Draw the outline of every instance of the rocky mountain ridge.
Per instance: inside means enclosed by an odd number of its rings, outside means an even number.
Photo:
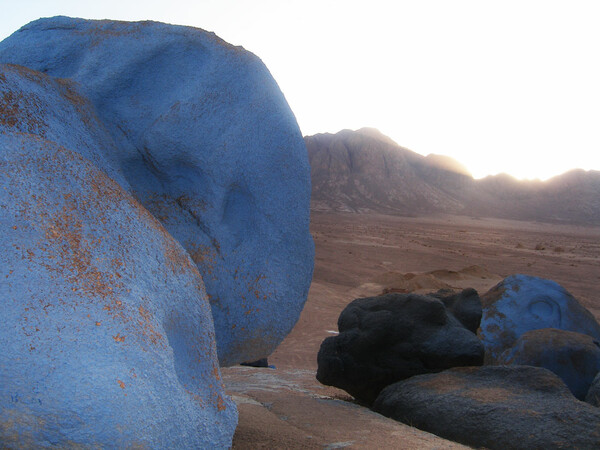
[[[335,134],[320,134],[304,137],[311,167],[312,185],[311,207],[315,210],[327,210],[357,212],[375,212],[408,216],[441,213],[540,221],[596,225],[600,223],[600,171],[572,170],[546,181],[520,181],[504,173],[476,180],[460,163],[447,156],[437,155],[423,156],[401,146],[375,129],[364,128],[356,131],[343,130]]]

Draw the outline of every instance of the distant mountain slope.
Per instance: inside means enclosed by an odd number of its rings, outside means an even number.
[[[431,155],[425,157],[400,146],[375,129],[364,128],[357,131],[345,130],[335,134],[320,134],[305,137],[312,174],[312,208],[316,210],[330,210],[364,212],[370,211],[406,215],[437,213],[465,214],[526,220],[595,224],[600,224],[600,171],[574,170],[546,181],[519,181],[505,174],[474,180],[464,166],[447,156]]]

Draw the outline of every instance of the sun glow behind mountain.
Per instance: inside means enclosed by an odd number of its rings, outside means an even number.
[[[562,1],[534,0],[483,2],[479,0],[353,1],[206,0],[201,2],[148,0],[141,9],[138,2],[126,0],[97,2],[24,0],[5,4],[0,22],[0,39],[37,17],[58,15],[129,20],[155,20],[195,26],[216,32],[223,39],[251,50],[264,60],[285,94],[305,135],[374,126],[403,146],[425,155],[432,153],[449,155],[465,165],[476,178],[505,171],[518,178],[548,178],[573,168],[600,169],[600,82],[600,61],[597,57],[600,40],[600,3],[593,0]]]

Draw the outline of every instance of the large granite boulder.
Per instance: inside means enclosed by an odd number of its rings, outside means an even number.
[[[383,296],[357,299],[350,303],[342,312],[338,320],[339,335],[330,337],[324,340],[319,351],[317,378],[321,383],[338,387],[345,390],[358,400],[367,404],[372,403],[383,388],[397,381],[419,374],[442,371],[451,367],[479,365],[483,363],[484,349],[477,336],[466,328],[445,306],[443,299],[413,294],[388,294]],[[467,290],[462,297],[469,302],[478,295],[472,290]],[[469,323],[478,322],[478,318],[467,318],[465,307],[463,319]]]
[[[586,334],[600,340],[600,326],[589,311],[584,307],[568,292],[562,287],[553,281],[525,275],[511,275],[482,296],[483,308],[483,314],[481,322],[480,337],[486,349],[486,362],[493,363],[497,361],[502,352],[512,347],[520,336],[527,331],[545,328],[554,328]]]
[[[81,93],[78,84],[69,80],[51,77],[22,66],[7,64],[0,64],[0,130],[2,134],[11,133],[30,134],[75,151],[115,181],[126,190],[131,190],[120,169],[118,156],[119,152],[110,135],[95,113],[93,106]]]
[[[111,136],[118,151],[105,156],[117,162],[114,169],[125,177],[131,193],[153,214],[190,254],[203,277],[214,317],[219,358],[222,366],[265,358],[289,332],[297,320],[307,296],[313,265],[313,243],[309,233],[310,173],[305,146],[295,119],[277,85],[262,62],[254,55],[224,42],[213,34],[197,29],[150,22],[134,23],[86,20],[56,17],[29,23],[0,44],[0,63],[18,64],[57,77],[78,82],[80,91],[94,106],[95,114]]]
[[[546,368],[559,376],[577,399],[584,400],[594,378],[600,371],[600,345],[597,340],[587,335],[569,331],[547,328],[526,332],[518,338],[514,346],[501,354],[498,360],[499,364],[506,365],[526,365]]]
[[[25,95],[35,106],[37,93],[5,90],[8,79],[14,80],[18,71],[13,68],[0,74],[2,119],[0,137],[0,319],[0,442],[7,447],[213,448],[230,446],[237,419],[236,407],[225,394],[220,377],[211,312],[199,272],[187,253],[152,215],[119,185],[82,155],[44,139],[44,117],[18,110],[24,120],[30,120],[31,132],[12,131],[7,119],[6,99]],[[56,81],[25,71],[23,84],[40,82],[48,91],[48,99],[62,95],[51,90]],[[66,115],[77,128],[80,117]]]
[[[546,369],[527,366],[485,366],[451,369],[440,373],[421,375],[393,384],[382,391],[373,406],[374,410],[384,415],[445,438],[477,448],[501,449],[600,448],[600,410],[573,397],[568,389],[556,375]]]

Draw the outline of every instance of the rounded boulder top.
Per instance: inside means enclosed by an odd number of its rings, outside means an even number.
[[[508,277],[482,296],[483,308],[483,314],[480,327],[480,337],[486,349],[486,361],[493,362],[497,360],[504,351],[513,346],[519,337],[528,331],[546,328],[552,328],[585,334],[600,340],[600,326],[590,312],[584,307],[567,291],[554,281],[526,275],[519,274]]]
[[[304,142],[294,116],[275,81],[259,58],[239,47],[232,46],[211,33],[199,29],[152,22],[95,21],[55,16],[28,24],[0,43],[0,63],[18,64],[49,75],[74,82],[90,103],[117,147],[115,172],[123,175],[130,191],[189,253],[203,277],[214,318],[220,364],[225,366],[268,356],[295,325],[305,301],[312,275],[314,248],[309,229],[310,171]]]

